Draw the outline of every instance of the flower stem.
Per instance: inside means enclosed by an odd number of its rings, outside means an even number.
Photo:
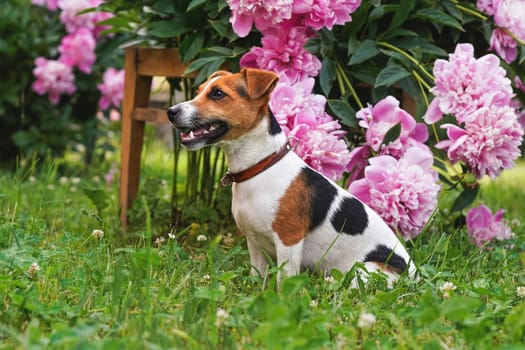
[[[484,15],[480,12],[469,8],[465,6],[459,4],[458,1],[453,0],[453,1],[456,5],[456,7],[465,13],[469,14],[482,20],[483,21],[487,20],[487,16]]]
[[[350,93],[361,110],[362,109],[364,108],[364,106],[360,100],[352,84],[346,75],[339,61],[336,61],[337,78],[341,88],[341,81],[345,83],[348,88],[349,89]],[[344,91],[344,87],[341,89],[343,93]]]
[[[525,46],[525,42],[521,40],[513,33],[508,29],[503,27],[496,27],[498,28],[510,36],[515,41],[520,45],[523,46]]]
[[[433,75],[428,72],[422,65],[420,65],[422,64],[409,54],[403,50],[387,42],[386,42],[380,41],[382,42],[377,42],[377,45],[387,48],[401,54],[402,55],[419,68],[426,77],[433,81],[434,79]]]

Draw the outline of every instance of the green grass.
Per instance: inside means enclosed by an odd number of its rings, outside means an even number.
[[[151,220],[142,220],[128,232],[122,232],[118,224],[117,185],[108,187],[94,176],[102,178],[109,163],[74,180],[60,180],[64,173],[72,174],[72,165],[47,161],[35,167],[29,164],[15,172],[0,172],[0,349],[339,349],[525,349],[525,298],[517,296],[517,286],[525,286],[525,223],[520,223],[525,201],[525,167],[523,163],[494,182],[483,182],[480,199],[494,210],[500,207],[507,209],[506,218],[512,220],[517,239],[481,250],[472,244],[463,229],[455,229],[439,217],[408,247],[420,270],[420,279],[416,281],[403,278],[390,290],[380,276],[374,277],[368,285],[358,289],[348,288],[352,274],[333,273],[333,280],[310,274],[302,274],[284,281],[281,292],[275,292],[276,266],[266,279],[250,276],[248,254],[243,240],[226,235],[234,230],[231,217],[219,230],[207,217],[174,233],[178,239],[168,239],[166,221],[160,206],[152,208],[144,195],[138,204],[140,214],[158,210]],[[170,180],[169,151],[150,146],[143,175]],[[83,192],[84,188],[99,190],[107,204],[100,212]],[[375,314],[376,322],[367,326],[358,322],[363,313]],[[451,282],[457,287],[446,294],[441,288],[445,282]],[[103,229],[102,239],[92,236],[93,229]],[[30,273],[31,263],[37,263],[41,270]],[[167,238],[159,247],[155,242],[157,236]],[[161,185],[159,191],[169,193],[169,185]],[[195,238],[204,233],[208,239],[204,241]]]

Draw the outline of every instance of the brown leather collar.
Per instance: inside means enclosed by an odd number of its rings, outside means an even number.
[[[235,182],[242,182],[247,180],[257,175],[265,170],[269,168],[280,160],[290,151],[291,147],[289,143],[286,143],[284,147],[280,150],[278,152],[274,153],[260,161],[254,165],[242,171],[235,173],[230,173],[228,170],[225,175],[221,178],[220,182],[222,186],[228,186]]]

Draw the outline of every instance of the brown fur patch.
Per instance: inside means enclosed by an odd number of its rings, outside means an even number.
[[[272,225],[273,230],[275,231],[283,243],[287,246],[293,245],[301,241],[305,237],[311,226],[310,220],[312,207],[311,206],[311,193],[308,189],[304,173],[300,173],[294,180],[280,200],[275,220]]]
[[[376,265],[381,271],[387,272],[393,274],[402,274],[404,270],[401,270],[399,269],[384,263],[376,262],[370,262]]]

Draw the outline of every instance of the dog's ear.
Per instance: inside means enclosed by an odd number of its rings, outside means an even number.
[[[244,77],[250,99],[258,99],[271,93],[275,87],[279,78],[277,74],[273,72],[264,70],[246,68],[241,70],[241,73]]]

